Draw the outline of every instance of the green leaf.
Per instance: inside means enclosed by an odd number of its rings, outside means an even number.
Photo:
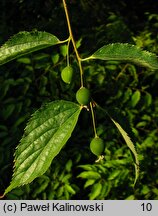
[[[93,171],[94,167],[93,166],[89,164],[84,164],[86,165],[80,165],[77,167],[82,168],[85,170],[89,171]]]
[[[24,32],[20,32],[12,37],[0,48],[0,65],[4,64],[23,55],[34,52],[35,51],[61,43],[62,43],[57,37],[51,34],[46,32],[36,31],[29,32],[23,31]]]
[[[125,200],[134,200],[135,198],[135,196],[133,195],[128,196]]]
[[[84,171],[77,176],[78,177],[88,179],[100,179],[101,177],[101,176],[98,172],[92,171]]]
[[[57,193],[58,197],[61,197],[63,195],[65,187],[63,186],[65,185],[62,185],[58,188]],[[54,191],[53,190],[53,192],[54,192]]]
[[[60,51],[64,58],[65,57],[67,56],[68,48],[67,44],[63,44],[65,45],[60,46]]]
[[[57,54],[52,55],[51,59],[52,59],[53,64],[57,64],[58,62],[60,57],[58,53],[55,53]]]
[[[42,178],[38,180],[41,180],[39,183],[38,187],[35,188],[32,195],[33,198],[37,197],[37,195],[45,191],[48,186],[50,182],[50,179],[49,178],[45,179]]]
[[[146,92],[146,94],[144,98],[145,102],[145,106],[150,106],[152,102],[152,95],[150,93]]]
[[[74,129],[78,119],[81,109],[77,104],[70,102],[61,100],[59,101],[55,101],[47,104],[35,112],[29,122],[25,129],[25,131],[20,143],[17,147],[15,154],[15,163],[13,177],[10,185],[5,191],[4,195],[13,189],[22,185],[32,182],[36,178],[44,174],[50,165],[53,159],[60,151],[70,137],[72,132]]]
[[[13,112],[15,108],[15,105],[14,104],[10,104],[8,105],[3,109],[1,111],[2,115],[5,120],[9,118],[9,115],[10,117]]]
[[[102,188],[102,184],[99,182],[95,184],[94,184],[92,188],[92,190],[89,196],[90,200],[93,200],[99,196],[101,192]]]
[[[116,122],[112,117],[111,119],[121,134],[125,141],[127,145],[131,151],[134,157],[135,163],[135,177],[134,186],[138,178],[139,174],[139,162],[137,153],[135,149],[135,147],[133,143],[128,135],[125,131],[120,125],[118,122]]]
[[[104,46],[97,50],[94,54],[89,57],[84,59],[85,60],[93,59],[108,60],[115,60],[126,61],[134,63],[141,66],[150,68],[151,69],[158,69],[158,59],[156,55],[147,51],[144,51],[137,47],[137,46],[125,43],[116,43],[112,44],[109,44]]]
[[[65,170],[68,172],[71,172],[72,167],[73,163],[71,159],[69,160],[68,160],[65,166]]]
[[[96,180],[94,179],[88,179],[84,185],[84,188],[86,188],[94,184]]]
[[[108,180],[114,180],[117,176],[118,178],[118,176],[121,172],[121,170],[115,170],[109,175]]]
[[[140,91],[138,90],[136,90],[132,96],[131,99],[130,103],[133,108],[136,106],[140,99],[141,95]]]
[[[104,109],[98,105],[96,106],[101,110],[107,115],[109,116],[109,117],[115,125],[121,134],[126,143],[130,150],[134,159],[135,171],[135,175],[134,186],[137,181],[139,174],[139,162],[137,153],[134,145],[131,139],[129,136],[126,131],[132,136],[133,139],[133,131],[132,131],[129,123],[126,118],[121,119],[124,121],[120,121],[122,120],[118,118],[121,116],[117,116],[118,114],[122,116],[120,117],[123,117],[121,113],[116,109],[112,110],[114,111],[109,110],[108,112]],[[119,120],[123,126],[123,127],[119,124],[117,120],[113,120],[115,119],[119,119]],[[126,128],[126,130],[125,132],[125,130],[122,128]],[[107,161],[106,164],[107,166]],[[110,111],[110,115],[109,113]]]
[[[101,199],[105,199],[109,193],[111,189],[111,182],[107,181],[103,181],[102,184],[102,189],[100,195],[99,199],[100,198]]]
[[[31,59],[27,57],[22,57],[17,60],[19,63],[28,64],[28,65],[31,64]]]
[[[76,192],[72,187],[71,185],[67,184],[65,184],[65,189],[70,193],[74,195]]]
[[[69,180],[72,176],[72,174],[71,173],[65,174],[64,172],[64,176],[60,181],[64,183],[68,182]]]

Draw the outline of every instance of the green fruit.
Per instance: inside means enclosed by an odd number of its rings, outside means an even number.
[[[77,100],[79,104],[84,105],[88,105],[89,104],[91,99],[90,96],[90,92],[87,88],[83,87],[82,87],[77,91],[76,96],[76,100]]]
[[[97,137],[93,138],[90,144],[90,148],[91,152],[97,156],[100,156],[104,151],[105,147],[104,142],[101,138]]]
[[[66,66],[61,72],[61,77],[64,82],[68,84],[70,84],[72,79],[73,73],[73,68],[70,66]]]

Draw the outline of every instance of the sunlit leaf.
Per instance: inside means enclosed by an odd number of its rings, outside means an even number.
[[[71,102],[60,100],[62,101],[57,101],[51,102],[41,108],[35,112],[29,122],[25,129],[25,131],[20,143],[17,147],[15,154],[15,163],[13,177],[10,186],[6,189],[5,194],[15,188],[28,183],[32,182],[35,178],[40,176],[46,172],[51,163],[53,159],[60,151],[70,137],[73,130],[77,122],[81,109],[77,104]]]
[[[91,59],[110,60],[115,60],[131,62],[135,64],[153,69],[158,69],[158,59],[156,55],[147,51],[142,50],[139,48],[137,46],[125,43],[112,43],[114,44],[109,44],[104,46],[99,49],[93,54],[89,57],[84,60],[88,60]]]
[[[0,47],[0,65],[4,64],[14,59],[26,54],[31,53],[35,51],[61,43],[61,41],[55,36],[51,34],[46,32],[36,31],[29,32],[23,31],[24,32],[20,32],[9,39],[4,45]]]

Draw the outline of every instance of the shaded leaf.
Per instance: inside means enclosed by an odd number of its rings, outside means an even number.
[[[117,176],[118,178],[118,176],[121,172],[121,170],[115,170],[109,175],[108,180],[112,180],[116,178]]]
[[[129,196],[124,200],[134,200],[135,199],[134,195],[131,195]]]
[[[66,57],[68,51],[68,47],[65,43],[64,45],[60,46],[60,51],[64,58],[65,57]]]
[[[27,57],[22,57],[17,60],[19,63],[27,64],[31,64],[31,59]]]
[[[108,194],[110,191],[111,186],[110,188],[111,183],[108,181],[104,181],[102,184],[102,189],[100,195],[101,199],[105,199],[105,198]]]
[[[72,174],[71,173],[65,174],[64,172],[64,176],[61,180],[61,182],[66,182],[64,183],[68,182],[68,181],[72,176]]]
[[[136,90],[132,96],[131,99],[130,103],[132,107],[135,107],[139,101],[141,96],[141,94],[139,90]]]
[[[69,160],[68,160],[65,166],[66,171],[69,172],[71,171],[73,163],[71,159]]]
[[[146,94],[144,98],[145,102],[145,106],[150,106],[152,102],[152,95],[150,93],[146,92]]]
[[[58,53],[57,53],[53,55],[52,56],[51,58],[53,63],[54,64],[58,63],[60,57]]]
[[[25,131],[20,143],[17,148],[15,154],[15,164],[13,176],[12,181],[10,185],[6,190],[4,194],[19,186],[32,182],[35,178],[42,175],[47,170],[51,163],[53,159],[60,151],[70,137],[73,130],[77,122],[81,109],[77,104],[71,102],[60,100],[62,101],[57,101],[51,102],[41,108],[34,113],[28,124],[25,129]]]
[[[62,196],[64,192],[64,187],[65,189],[64,185],[62,186],[60,186],[57,191],[58,197],[61,197]],[[53,190],[53,192],[54,192],[54,191]]]
[[[13,112],[15,108],[15,105],[14,104],[10,104],[7,106],[3,109],[2,109],[1,113],[2,111],[2,115],[5,120],[9,118],[7,117],[11,117],[10,116]]]
[[[4,64],[14,59],[26,54],[31,53],[35,51],[61,43],[61,41],[55,36],[51,34],[46,32],[36,31],[29,32],[23,31],[24,32],[20,32],[12,37],[0,48],[0,65]]]
[[[146,67],[153,69],[158,69],[158,60],[156,55],[147,51],[144,51],[137,47],[137,46],[125,43],[112,43],[114,44],[109,44],[104,46],[97,50],[94,54],[84,60],[94,59],[107,60],[115,60],[126,61],[134,63],[141,66]]]
[[[35,188],[32,195],[33,198],[37,197],[37,195],[45,191],[48,186],[50,182],[50,180],[47,176],[47,179],[42,179],[44,178],[39,179],[41,180],[39,183],[38,187]]]

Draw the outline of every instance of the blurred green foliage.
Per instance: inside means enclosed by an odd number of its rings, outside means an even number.
[[[29,185],[14,190],[7,195],[5,199],[158,199],[158,98],[157,94],[158,76],[158,71],[152,71],[129,64],[114,62],[91,61],[83,64],[87,86],[91,89],[93,98],[98,104],[110,110],[120,109],[122,115],[129,119],[132,127],[141,165],[140,170],[141,175],[138,183],[133,190],[134,170],[131,155],[123,140],[109,119],[101,112],[96,109],[98,135],[105,139],[105,159],[100,163],[95,163],[96,158],[90,153],[89,144],[93,135],[91,115],[85,111],[82,112],[79,121],[71,138],[44,175],[36,179]],[[60,99],[75,101],[75,93],[79,86],[79,71],[73,51],[70,58],[71,65],[74,67],[75,75],[74,81],[69,86],[61,81],[60,72],[66,66],[65,47],[49,49],[26,56],[1,67],[0,72],[0,185],[0,194],[8,186],[11,179],[13,163],[13,154],[23,133],[24,128],[31,114],[45,102]],[[158,38],[157,34],[158,16],[155,9],[158,5],[151,5],[149,1],[105,1],[79,1],[71,0],[69,5],[75,37],[79,39],[79,51],[85,56],[102,45],[112,42],[131,42],[144,49],[158,53]],[[3,11],[0,21],[1,43],[11,35],[20,31],[35,28],[49,31],[65,40],[67,36],[67,29],[63,9],[60,1],[50,1],[14,0],[1,0]],[[83,17],[77,12],[82,11]],[[13,10],[8,10],[11,4]]]

